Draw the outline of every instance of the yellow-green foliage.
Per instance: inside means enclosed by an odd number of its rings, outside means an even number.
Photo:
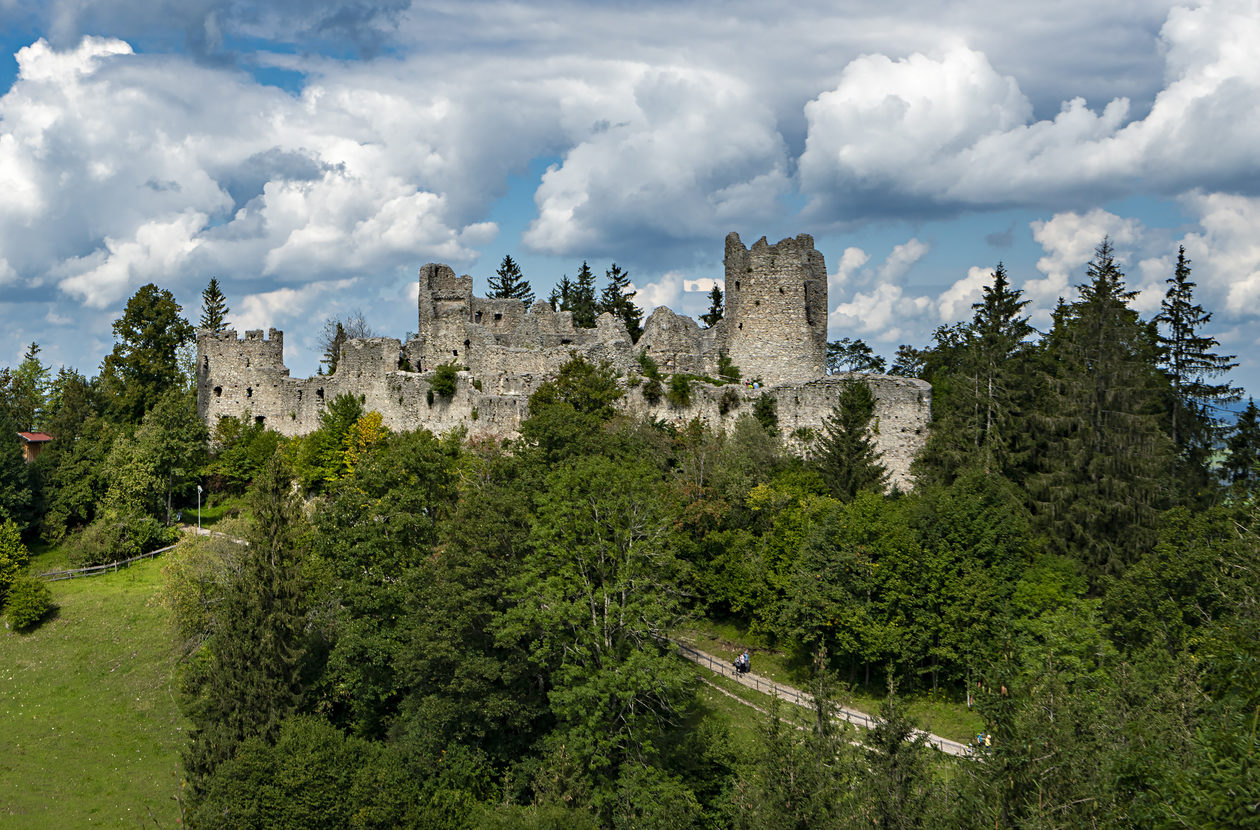
[[[377,411],[370,411],[359,418],[347,431],[343,439],[343,461],[346,474],[352,472],[362,457],[376,445],[386,438],[389,431],[383,424],[383,415]]]

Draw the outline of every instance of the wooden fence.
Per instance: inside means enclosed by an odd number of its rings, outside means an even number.
[[[155,550],[130,558],[106,564],[74,569],[41,573],[39,577],[47,581],[59,581],[73,578],[94,576],[117,571],[122,568],[141,560],[152,558],[160,554],[175,549],[175,544]]]

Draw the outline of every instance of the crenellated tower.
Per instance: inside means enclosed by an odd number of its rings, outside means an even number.
[[[738,234],[733,232],[726,237],[725,258],[725,349],[731,360],[749,376],[760,376],[768,386],[809,381],[826,376],[827,313],[827,273],[823,255],[815,249],[813,238],[805,233],[769,246],[764,236],[746,250]]]

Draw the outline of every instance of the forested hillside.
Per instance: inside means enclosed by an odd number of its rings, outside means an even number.
[[[82,564],[118,559],[172,540],[177,511],[189,522],[200,485],[209,504],[243,497],[243,514],[227,537],[190,538],[165,559],[162,597],[178,647],[181,705],[195,727],[184,750],[180,804],[191,827],[1241,827],[1260,821],[1256,720],[1260,707],[1260,416],[1228,380],[1233,358],[1220,352],[1182,252],[1157,317],[1143,320],[1105,239],[1072,299],[1059,302],[1049,332],[1035,332],[1001,264],[969,320],[939,329],[929,344],[901,347],[890,370],[933,383],[934,419],[913,492],[889,492],[873,443],[873,397],[856,372],[808,458],[784,452],[773,409],[760,408],[724,434],[628,419],[613,407],[626,383],[609,368],[574,359],[536,392],[516,442],[472,443],[459,434],[391,433],[352,396],[330,401],[317,432],[289,441],[246,418],[222,420],[208,436],[190,392],[189,326],[167,291],[141,288],[115,327],[117,346],[92,380],[69,368],[50,376],[33,344],[23,364],[0,373],[0,424],[5,435],[38,428],[55,438],[29,466],[15,440],[0,441],[0,515],[11,530],[0,556],[0,580],[11,579],[25,544],[62,544]],[[783,654],[820,701],[810,725],[746,710],[758,736],[751,746],[732,737],[730,720],[705,702],[697,669],[677,657],[668,638],[708,620]],[[912,738],[907,695],[975,706],[991,739],[970,758],[946,759]],[[822,715],[857,687],[887,690],[880,727],[860,735]],[[834,366],[874,360],[863,343],[834,343]],[[212,284],[202,325],[221,326],[230,309]]]

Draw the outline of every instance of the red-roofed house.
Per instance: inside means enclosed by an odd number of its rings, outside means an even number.
[[[28,463],[34,461],[36,457],[40,454],[45,444],[53,440],[53,437],[41,432],[19,432],[18,435],[22,439],[23,445],[24,458]]]

